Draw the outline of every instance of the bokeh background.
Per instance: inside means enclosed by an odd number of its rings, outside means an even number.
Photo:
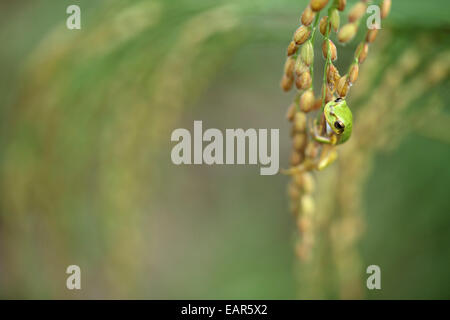
[[[23,0],[0,1],[0,298],[77,299],[82,298],[225,299],[367,298],[371,299],[450,298],[450,138],[449,127],[450,5],[447,0],[421,1],[394,0],[392,8],[349,96],[356,128],[351,140],[339,149],[339,161],[316,176],[317,230],[313,261],[301,265],[293,254],[296,237],[295,221],[289,212],[285,176],[260,176],[258,166],[175,166],[170,162],[171,132],[178,127],[192,130],[193,120],[202,120],[204,128],[280,128],[280,165],[287,168],[291,141],[285,113],[293,97],[278,89],[287,46],[307,0],[230,0],[226,1],[186,0]],[[367,291],[365,268],[373,263],[382,267],[382,290]],[[82,267],[82,291],[66,290],[66,269],[71,263]],[[66,29],[66,7],[77,3],[82,9],[82,30]],[[357,43],[338,47],[338,69],[347,68]]]

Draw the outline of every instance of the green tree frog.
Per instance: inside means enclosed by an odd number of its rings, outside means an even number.
[[[344,98],[337,98],[336,100],[328,102],[325,106],[323,113],[325,120],[325,127],[320,131],[325,133],[325,135],[321,135],[317,133],[318,129],[316,124],[314,127],[314,131],[313,135],[315,140],[326,145],[323,146],[319,160],[316,164],[316,169],[322,170],[328,166],[336,160],[337,156],[335,145],[341,144],[347,141],[350,137],[352,132],[353,120],[352,113]]]
[[[326,135],[321,135],[317,133],[317,126],[315,126],[314,133],[314,138],[317,142],[334,145],[341,144],[345,142],[350,138],[352,131],[353,120],[352,113],[347,104],[345,100],[346,99],[338,98],[335,100],[327,103],[324,108],[324,114],[326,125],[325,131]]]
[[[346,142],[350,137],[352,132],[353,120],[352,113],[344,98],[337,98],[336,100],[328,102],[323,109],[323,115],[324,119],[323,124],[314,123],[312,133],[312,138],[323,145],[320,155],[319,160],[312,160],[306,159],[303,163],[298,166],[285,171],[286,174],[294,174],[313,169],[322,170],[335,161],[337,157],[336,145]]]

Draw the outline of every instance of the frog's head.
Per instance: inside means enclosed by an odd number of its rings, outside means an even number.
[[[345,142],[350,137],[352,129],[352,115],[351,111],[347,105],[346,101],[342,98],[337,98],[336,100],[328,102],[325,106],[324,111],[325,118],[329,126],[333,131],[337,135],[340,137],[340,143]]]

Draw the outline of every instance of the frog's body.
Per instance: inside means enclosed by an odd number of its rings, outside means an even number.
[[[324,116],[326,121],[327,127],[327,136],[321,136],[315,133],[315,139],[320,142],[334,145],[341,144],[345,142],[350,138],[352,131],[352,113],[344,99],[340,98],[329,102],[325,105],[324,110]]]
[[[325,132],[325,136],[318,134],[317,126],[315,126],[314,133],[314,140],[327,145],[322,148],[322,150],[320,158],[316,165],[317,170],[322,170],[336,160],[337,156],[337,153],[335,149],[335,145],[341,144],[347,141],[351,137],[353,120],[352,113],[344,99],[340,98],[329,102],[325,106],[323,112],[325,120],[325,126],[327,127],[321,130]]]
[[[345,100],[341,98],[337,98],[336,100],[328,102],[323,109],[323,113],[324,121],[322,125],[314,124],[312,135],[315,140],[323,145],[319,159],[310,160],[306,161],[298,166],[290,169],[285,173],[293,174],[313,169],[322,170],[335,161],[337,157],[336,146],[345,142],[351,137],[353,120],[352,113]]]

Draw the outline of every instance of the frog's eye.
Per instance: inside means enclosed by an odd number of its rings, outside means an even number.
[[[338,120],[339,121],[335,121],[334,123],[334,127],[340,131],[342,131],[345,127],[345,126],[342,122]]]
[[[343,99],[340,97],[336,99],[335,102],[337,103],[342,101]]]

